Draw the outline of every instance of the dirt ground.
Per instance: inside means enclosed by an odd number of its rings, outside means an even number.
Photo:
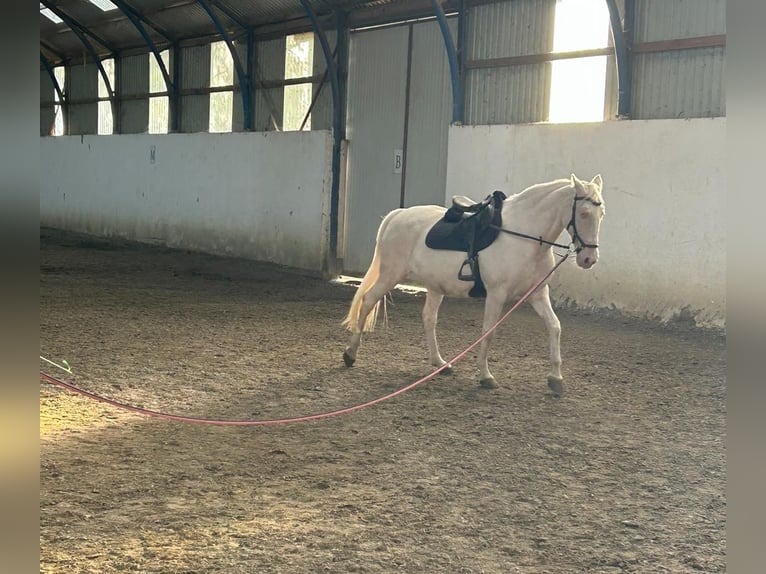
[[[240,428],[193,425],[128,414],[43,383],[40,388],[40,571],[46,573],[316,573],[320,572],[489,573],[725,572],[725,346],[723,336],[679,324],[670,326],[582,312],[560,311],[566,394],[556,399],[546,389],[547,341],[542,321],[525,305],[499,328],[490,360],[500,389],[481,390],[473,354],[456,365],[454,374],[439,377],[389,401],[343,416],[309,423]],[[41,364],[45,371],[116,399],[172,413],[230,419],[262,419],[315,413],[365,402],[413,382],[430,371],[420,317],[423,295],[394,293],[387,326],[365,337],[355,367],[345,368],[341,357],[347,334],[340,327],[354,289],[264,264],[41,230],[40,354],[55,360],[66,359],[75,372],[72,377]],[[448,299],[442,307],[438,332],[444,357],[452,357],[480,335],[482,302]]]

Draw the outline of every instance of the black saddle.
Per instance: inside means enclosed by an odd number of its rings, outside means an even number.
[[[499,234],[499,228],[502,224],[502,203],[507,197],[502,191],[495,191],[480,202],[474,202],[465,196],[455,196],[451,206],[444,215],[429,231],[426,237],[426,246],[433,249],[465,252],[467,256],[458,272],[458,279],[465,281],[474,281],[474,286],[468,294],[472,297],[486,297],[486,290],[481,279],[478,261],[478,252],[492,244]]]

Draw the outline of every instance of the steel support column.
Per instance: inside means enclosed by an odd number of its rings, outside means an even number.
[[[619,118],[626,118],[630,117],[632,84],[631,77],[631,48],[626,38],[616,0],[606,0],[610,16],[610,25],[614,46],[618,77],[618,109],[617,114]],[[629,9],[633,20],[634,6],[632,0],[625,0],[626,16]]]
[[[460,112],[460,122],[464,121],[465,111],[466,73],[465,63],[467,59],[467,46],[468,8],[466,0],[460,0],[458,11],[458,20],[457,49],[459,78],[460,82],[459,87],[461,107]]]
[[[101,75],[108,93],[113,117],[114,124],[117,125],[119,120],[117,107],[115,99],[115,94],[112,88],[111,83],[98,55],[93,46],[86,36],[82,27],[48,0],[41,0],[41,3],[61,18],[64,23],[74,32],[93,59]],[[117,52],[111,48],[101,40],[94,36],[98,42],[111,51],[113,57],[117,57]],[[92,36],[94,34],[88,33]]]
[[[220,20],[211,7],[207,0],[197,0],[201,7],[207,12],[218,32],[226,44],[232,56],[234,66],[241,88],[243,108],[243,126],[245,131],[251,131],[253,128],[251,109],[251,92],[249,82],[244,70],[238,53],[233,43],[230,35],[228,34]]]
[[[333,144],[331,169],[332,173],[330,211],[329,256],[333,261],[337,259],[338,247],[338,224],[341,159],[342,142],[345,137],[344,97],[341,93],[340,81],[336,62],[333,58],[331,49],[325,33],[319,24],[318,19],[308,0],[300,0],[305,12],[311,23],[312,27],[320,42],[329,75],[333,104]],[[337,51],[339,58],[347,52],[347,48],[341,51],[340,47],[346,40],[346,15],[339,13],[336,22]]]
[[[457,51],[451,34],[448,25],[445,14],[439,0],[431,0],[432,7],[438,22],[443,38],[447,55],[450,71],[453,101],[453,123],[462,123],[463,119],[463,104],[460,86],[461,83]]]

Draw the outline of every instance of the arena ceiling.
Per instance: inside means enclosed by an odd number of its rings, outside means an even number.
[[[50,64],[55,65],[77,58],[87,57],[83,35],[101,58],[149,52],[147,37],[160,49],[175,45],[180,46],[210,42],[221,38],[219,24],[233,39],[251,33],[260,39],[311,30],[311,25],[302,0],[40,0],[40,33],[41,53]],[[356,27],[433,16],[433,0],[309,0],[309,4],[322,24],[332,28],[337,14],[344,13],[349,26]],[[445,11],[457,10],[461,4],[479,4],[458,0],[439,1]]]

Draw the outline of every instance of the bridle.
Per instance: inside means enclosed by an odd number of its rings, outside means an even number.
[[[587,248],[597,249],[599,244],[589,244],[585,242],[577,231],[576,222],[576,209],[577,201],[584,200],[596,206],[601,206],[602,202],[595,201],[589,197],[583,196],[575,196],[572,206],[572,215],[569,222],[566,227],[566,228],[572,239],[573,243],[577,242],[579,243],[579,247],[575,245],[575,252],[579,253],[582,249]],[[570,226],[572,229],[570,232]]]
[[[545,240],[540,236],[533,236],[513,231],[494,225],[490,225],[490,227],[508,234],[532,240],[541,244],[545,244],[565,249],[571,252],[579,253],[585,248],[590,248],[594,249],[598,248],[598,244],[589,244],[584,241],[577,230],[576,223],[576,207],[578,201],[584,200],[596,206],[601,206],[603,202],[598,202],[587,196],[575,196],[572,206],[572,215],[566,229],[572,239],[572,243],[566,245]]]

